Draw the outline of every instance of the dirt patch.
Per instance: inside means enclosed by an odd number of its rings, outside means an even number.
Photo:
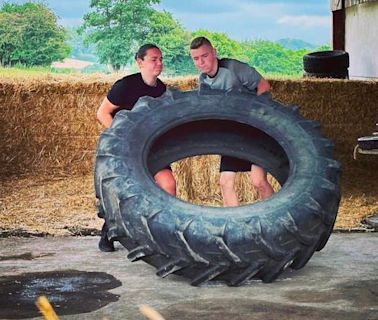
[[[22,254],[17,255],[1,256],[0,257],[0,261],[15,260],[33,260],[39,258],[45,257],[47,256],[51,256],[55,255],[54,253],[50,253],[35,255],[31,252],[27,252]]]
[[[96,213],[93,180],[93,175],[71,177],[23,176],[9,180],[1,181],[0,198],[0,237],[15,236],[47,236],[76,235],[98,235],[102,225],[102,220],[97,217]],[[335,228],[342,231],[354,230],[359,231],[374,230],[361,222],[367,217],[378,213],[378,193],[374,185],[365,181],[363,172],[356,171],[352,172],[344,172],[343,177],[341,202]],[[204,191],[201,199],[194,194],[193,198],[195,203],[201,203],[209,205],[221,205],[221,198],[219,190],[215,192]],[[201,170],[196,170],[191,176],[192,184],[179,180],[178,197],[186,198],[188,192],[199,190],[193,182],[197,180],[196,175],[201,176]],[[206,188],[214,190],[219,187],[214,179]]]
[[[230,299],[203,299],[173,304],[166,308],[159,311],[165,319],[179,319],[183,320],[190,319],[204,319],[209,320],[222,319],[245,320],[258,320],[262,319],[271,320],[316,320],[320,319],[329,320],[348,320],[371,319],[377,319],[375,312],[365,310],[355,311],[331,310],[322,308],[282,304],[278,303],[271,303],[263,301],[246,299],[238,299],[232,298]]]
[[[2,218],[0,222],[0,232],[9,236],[16,235],[22,235],[23,232],[41,236],[48,235],[79,235],[98,234],[98,231],[101,227],[102,221],[96,216],[95,201],[93,187],[93,179],[91,175],[79,177],[67,177],[53,178],[44,176],[34,177],[26,176],[2,182],[2,188],[0,194],[0,214]]]
[[[291,300],[304,303],[329,303],[331,302],[340,303],[340,301],[346,301],[355,307],[374,310],[378,320],[378,309],[377,305],[378,295],[378,280],[359,280],[344,283],[334,288],[327,290],[301,290],[288,292],[287,297]]]

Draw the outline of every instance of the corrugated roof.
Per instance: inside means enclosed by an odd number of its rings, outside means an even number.
[[[378,1],[378,0],[331,0],[331,9],[332,11],[339,10],[343,8],[343,2],[344,4],[344,8],[350,7],[352,6],[370,2],[374,2]]]

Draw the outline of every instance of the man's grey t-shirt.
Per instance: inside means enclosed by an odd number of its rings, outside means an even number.
[[[200,81],[200,86],[207,85],[212,89],[231,90],[231,89],[249,93],[256,94],[258,85],[262,77],[254,68],[245,63],[243,63],[237,60],[224,58],[226,59],[218,59],[218,70],[215,76],[211,77],[206,74],[201,74],[199,79]],[[251,171],[251,162],[228,156],[222,156],[221,158],[220,171],[231,171],[235,172],[242,171]]]
[[[226,90],[234,89],[239,90],[243,92],[247,92],[256,94],[256,91],[258,84],[263,77],[252,67],[247,64],[234,59],[225,58],[218,60],[218,70],[215,76],[211,77],[206,74],[201,74],[199,79],[201,84],[205,84],[209,86],[213,89],[217,89]]]

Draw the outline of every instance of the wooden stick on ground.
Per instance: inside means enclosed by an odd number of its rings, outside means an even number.
[[[41,296],[37,298],[36,305],[44,317],[45,320],[59,320],[59,319],[53,308],[46,297],[45,296]]]
[[[156,311],[152,308],[146,305],[141,305],[139,308],[140,312],[146,317],[150,320],[164,320],[164,318]]]

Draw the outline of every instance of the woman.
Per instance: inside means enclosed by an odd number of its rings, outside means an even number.
[[[156,46],[152,44],[144,44],[137,52],[135,56],[140,72],[125,77],[119,80],[113,85],[108,94],[103,101],[97,112],[97,118],[106,128],[110,127],[114,116],[118,111],[124,109],[131,110],[139,98],[143,96],[160,97],[166,90],[166,85],[157,77],[161,74],[163,67],[163,60],[161,50]],[[176,183],[170,168],[168,167],[156,173],[154,177],[157,184],[165,191],[174,196],[176,195]],[[99,244],[99,250],[106,252],[114,251],[113,241],[109,241],[107,237],[107,227],[105,222],[101,232],[101,238]]]

